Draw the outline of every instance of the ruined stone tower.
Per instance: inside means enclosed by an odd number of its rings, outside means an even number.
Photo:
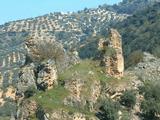
[[[122,41],[121,36],[116,29],[110,29],[109,38],[106,40],[100,40],[99,43],[99,48],[104,51],[103,59],[103,63],[104,63],[106,69],[106,73],[110,75],[111,76],[118,78],[122,77],[123,76],[124,68],[124,61],[122,49]]]

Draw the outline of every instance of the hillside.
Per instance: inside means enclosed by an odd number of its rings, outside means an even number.
[[[52,36],[61,43],[62,43],[65,49],[76,50],[80,52],[80,57],[85,58],[90,58],[96,56],[95,46],[96,48],[95,43],[98,39],[106,37],[107,33],[107,29],[113,24],[119,23],[128,17],[127,13],[131,14],[131,12],[126,12],[129,10],[134,11],[135,8],[143,8],[147,4],[151,2],[152,4],[156,1],[152,0],[142,1],[132,0],[134,1],[124,1],[118,4],[118,8],[110,9],[111,6],[106,6],[104,5],[94,9],[87,9],[73,13],[53,13],[47,14],[43,16],[10,22],[0,26],[0,49],[1,47],[0,53],[1,57],[0,58],[1,71],[5,79],[11,75],[16,76],[15,72],[9,71],[7,69],[7,65],[9,68],[11,67],[16,70],[18,66],[23,64],[25,57],[24,41],[28,35],[32,36],[34,38],[38,38],[45,39],[45,35],[47,38],[49,35],[52,40]],[[131,21],[127,22],[130,18],[123,23],[131,25],[130,24]],[[124,50],[125,55],[128,56],[128,50]],[[125,11],[118,12],[118,9],[121,9]],[[124,38],[124,41],[126,41],[128,38]],[[111,7],[114,8],[115,4]],[[12,61],[11,58],[15,58]],[[126,26],[121,25],[125,28]],[[135,7],[134,9],[131,8]],[[125,32],[126,33],[129,31]]]
[[[15,71],[18,71],[18,67],[20,66],[24,63],[25,59],[25,52],[24,41],[28,35],[33,38],[46,39],[46,38],[55,39],[62,43],[65,49],[72,49],[78,47],[83,44],[85,44],[85,40],[90,36],[102,33],[103,32],[109,27],[109,24],[121,21],[127,17],[127,15],[125,14],[118,14],[114,12],[105,10],[106,9],[95,8],[97,9],[87,9],[74,13],[54,13],[46,14],[46,15],[34,18],[30,18],[25,20],[21,20],[10,22],[0,26],[0,47],[1,49],[0,54],[0,58],[1,72],[4,79],[5,83],[1,82],[4,84],[12,83],[16,79],[12,76],[16,76],[19,74]],[[9,76],[12,80],[10,81]],[[10,82],[8,82],[9,79]]]
[[[127,19],[122,22],[115,25],[119,30],[122,36],[123,40],[123,45],[125,56],[126,57],[127,57],[132,53],[135,51],[139,50],[140,51],[146,51],[151,53],[158,57],[160,56],[160,50],[159,52],[160,44],[159,38],[160,34],[160,20],[160,3],[155,4],[155,5],[148,7],[145,9],[141,11],[137,12],[131,16]]]
[[[106,5],[101,5],[97,8],[86,8],[83,10],[71,13],[66,13],[56,12],[33,18],[9,22],[0,26],[0,120],[88,120],[160,120],[160,59],[160,29],[160,5],[159,0],[124,0],[120,3],[112,6]]]
[[[147,7],[152,5],[160,1],[158,0],[124,0],[118,4],[113,5],[111,6],[107,5],[103,5],[100,7],[105,8],[109,10],[113,11],[117,13],[121,13],[132,14],[136,12],[137,11],[143,10],[143,9],[147,8]]]

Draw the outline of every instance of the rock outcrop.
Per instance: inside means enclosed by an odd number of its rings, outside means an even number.
[[[50,60],[48,60],[47,63],[41,64],[39,67],[40,71],[39,69],[38,74],[37,84],[38,86],[44,88],[42,87],[49,89],[53,88],[53,86],[58,85],[57,79],[58,79],[57,73],[57,69],[54,61]]]
[[[22,94],[28,90],[30,90],[32,88],[36,89],[36,79],[34,69],[35,69],[33,64],[29,64],[31,65],[24,66],[19,73],[19,79],[17,83],[17,92],[22,93]]]
[[[106,73],[114,77],[119,78],[123,76],[124,68],[124,60],[122,50],[122,41],[121,36],[116,29],[111,29],[110,31],[109,38],[106,40],[100,40],[99,45],[99,49],[103,50],[104,52],[103,61],[106,68]]]

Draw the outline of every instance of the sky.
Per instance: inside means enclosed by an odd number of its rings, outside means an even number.
[[[88,8],[94,8],[98,6],[98,5],[107,4],[115,4],[121,1],[122,0],[1,0],[0,3],[0,24],[4,24],[6,22],[23,19],[33,17],[35,17],[53,12],[66,12],[70,11],[71,12],[75,11],[82,10],[87,7]]]

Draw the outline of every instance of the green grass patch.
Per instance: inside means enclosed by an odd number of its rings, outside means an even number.
[[[85,109],[83,109],[80,107],[75,107],[64,105],[63,102],[64,98],[68,96],[69,94],[69,92],[63,87],[59,86],[57,87],[52,89],[45,92],[41,92],[43,91],[37,93],[36,95],[29,99],[35,100],[46,112],[51,113],[53,112],[51,111],[58,110],[56,111],[61,110],[63,110],[67,112],[72,113],[78,112],[86,114],[88,116],[94,116],[94,113],[92,113]]]
[[[99,66],[99,62],[90,60],[88,59],[81,61],[80,63],[75,65],[68,69],[64,72],[61,74],[59,74],[59,80],[68,80],[76,78],[74,77],[79,78],[85,80],[95,79],[98,80],[102,80],[106,79],[106,77],[103,71],[104,71],[102,67]]]
[[[58,86],[54,88],[45,92],[41,92],[43,91],[37,93],[36,95],[31,98],[32,99],[34,100],[46,110],[50,110],[57,109],[59,107],[63,106],[63,102],[64,98],[68,96],[69,92],[64,88],[60,86]]]

